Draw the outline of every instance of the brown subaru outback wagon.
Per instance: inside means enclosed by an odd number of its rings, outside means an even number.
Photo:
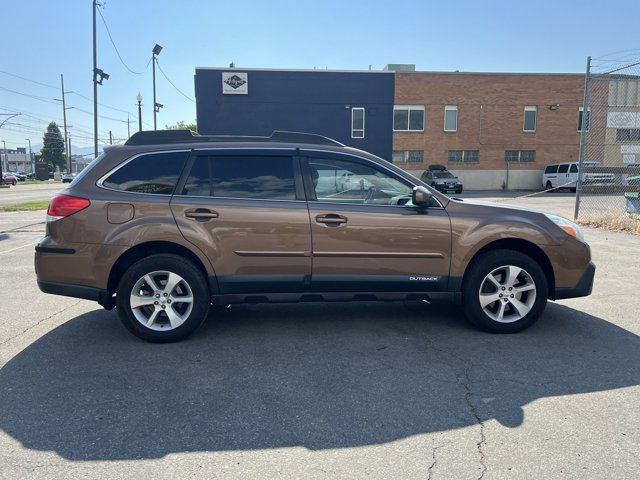
[[[595,269],[590,260],[590,250],[576,224],[555,215],[446,197],[383,159],[317,135],[275,131],[270,137],[205,137],[185,131],[135,133],[123,146],[109,148],[49,203],[46,236],[36,245],[35,264],[39,287],[44,292],[95,300],[106,309],[116,307],[123,323],[134,335],[154,343],[184,339],[204,321],[211,306],[245,302],[448,300],[461,305],[468,319],[484,330],[499,333],[517,332],[533,324],[543,311],[548,300],[585,296],[591,292]]]

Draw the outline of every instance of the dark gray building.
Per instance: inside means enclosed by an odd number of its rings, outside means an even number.
[[[267,69],[209,68],[196,68],[195,86],[198,132],[203,134],[252,135],[269,135],[274,130],[285,130],[319,134],[333,138],[347,145],[366,150],[391,161],[392,152],[394,85],[394,73],[390,71],[273,70]]]

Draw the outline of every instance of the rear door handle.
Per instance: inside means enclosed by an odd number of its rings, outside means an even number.
[[[339,226],[343,224],[347,223],[348,219],[343,216],[335,214],[328,214],[324,215],[316,215],[316,222],[325,224],[329,226]]]
[[[189,210],[185,212],[185,217],[198,221],[203,222],[213,219],[218,218],[219,214],[217,212],[206,209],[197,209],[195,210]]]

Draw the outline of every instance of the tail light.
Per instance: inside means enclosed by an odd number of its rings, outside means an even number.
[[[90,201],[87,199],[63,194],[59,194],[52,199],[48,207],[47,216],[48,221],[55,220],[72,215],[86,208],[90,205]]]

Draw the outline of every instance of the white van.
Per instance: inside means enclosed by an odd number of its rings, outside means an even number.
[[[542,187],[546,190],[559,187],[562,188],[569,188],[571,192],[575,192],[576,188],[576,183],[578,179],[578,162],[568,162],[566,163],[550,164],[545,168],[542,179]],[[584,173],[582,177],[582,182],[592,184],[596,183],[601,184],[609,184],[614,182],[614,174],[610,173]],[[599,167],[603,165],[599,162],[593,161],[583,161],[583,167]]]

